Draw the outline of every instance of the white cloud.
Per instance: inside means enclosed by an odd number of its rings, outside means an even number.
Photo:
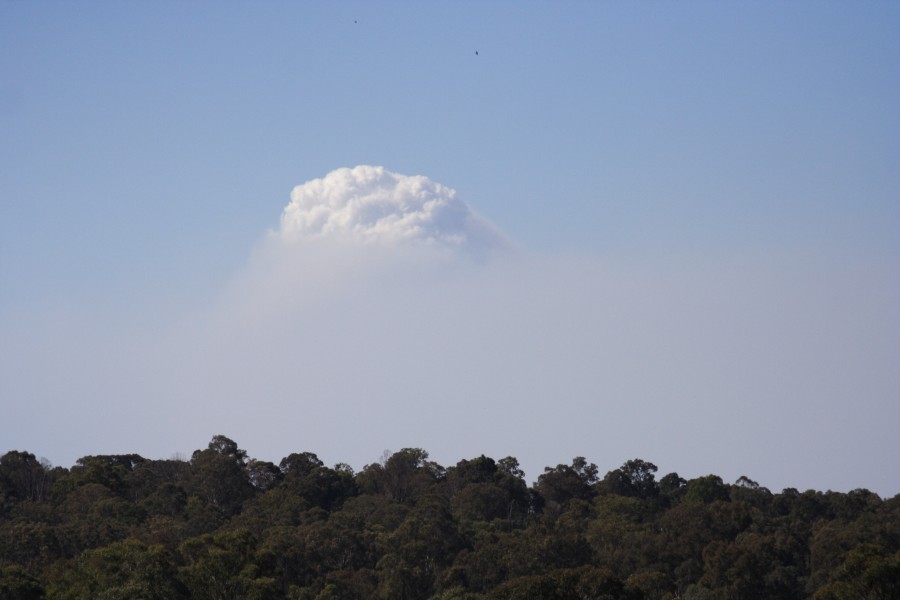
[[[489,251],[507,246],[507,242],[497,230],[459,198],[456,191],[422,176],[407,176],[391,172],[379,166],[362,165],[352,168],[343,168],[333,171],[322,178],[309,181],[292,189],[290,202],[282,214],[279,235],[282,240],[290,242],[327,239],[346,240],[379,245],[413,243],[466,251],[480,256]]]

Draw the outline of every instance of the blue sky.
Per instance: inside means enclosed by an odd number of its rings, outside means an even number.
[[[231,435],[254,455],[277,461],[279,451],[311,450],[358,467],[387,449],[419,444],[447,462],[478,454],[534,454],[528,475],[580,453],[608,470],[637,455],[684,474],[748,475],[764,484],[900,491],[890,471],[900,447],[886,424],[900,420],[900,379],[897,375],[900,300],[900,5],[891,2],[493,3],[43,3],[5,2],[0,7],[0,357],[7,357],[0,398],[19,418],[0,424],[0,447],[26,449],[65,465],[84,454],[130,450],[163,456],[200,447],[216,432]],[[646,418],[662,433],[676,417],[651,381],[670,381],[684,393],[685,428],[726,430],[742,419],[764,426],[779,418],[731,390],[757,386],[761,404],[795,416],[771,430],[775,448],[807,456],[785,466],[761,457],[773,441],[749,439],[738,452],[677,452],[670,459],[655,441],[616,446],[550,427],[538,445],[510,433],[494,450],[487,430],[474,429],[465,444],[417,439],[389,426],[367,446],[323,447],[287,438],[263,448],[264,435],[238,416],[160,436],[161,416],[119,438],[112,434],[138,406],[164,402],[140,383],[155,379],[151,361],[109,373],[101,357],[164,344],[150,335],[204,317],[248,267],[266,232],[275,229],[293,187],[338,168],[371,164],[448,185],[540,265],[532,273],[570,273],[549,291],[522,278],[477,296],[470,280],[456,292],[488,324],[504,318],[498,299],[528,296],[515,327],[541,321],[546,311],[591,310],[586,296],[603,295],[621,318],[568,324],[578,344],[558,332],[519,340],[526,347],[548,339],[582,348],[546,375],[571,387],[568,407],[603,422],[616,413],[602,398],[633,398],[621,415]],[[593,368],[589,355],[646,358],[631,337],[697,352],[690,374],[700,378],[730,337],[744,333],[753,343],[782,349],[749,354],[746,375],[733,364],[681,388],[662,355],[645,359],[646,371],[604,389],[571,365]],[[537,393],[517,383],[512,364],[497,363],[459,390],[468,396],[520,394],[522,433],[549,421]],[[379,395],[395,415],[407,409],[404,387],[386,375]],[[454,401],[439,394],[416,413],[426,420]],[[82,434],[65,434],[62,415],[83,414]],[[456,353],[421,369],[440,380]],[[263,389],[248,384],[246,399],[269,409]],[[189,399],[188,384],[169,373],[174,396]],[[778,389],[753,381],[752,373],[785,378]],[[698,342],[689,331],[700,324],[714,331]],[[214,407],[197,398],[197,420]],[[430,297],[435,292],[417,288],[408,298]],[[501,354],[510,329],[493,341]],[[843,447],[859,447],[837,465]],[[81,357],[67,366],[65,348]],[[816,470],[826,456],[834,469]],[[333,338],[336,349],[353,338]],[[410,416],[407,430],[423,426]]]

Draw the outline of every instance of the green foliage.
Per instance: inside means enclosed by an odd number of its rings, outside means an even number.
[[[38,461],[34,455],[27,452],[11,451],[0,457],[0,514],[14,503],[24,501],[43,501],[48,495],[54,479],[54,474],[50,469],[48,464]]]
[[[447,489],[451,495],[454,514],[462,521],[491,521],[497,519],[506,520],[509,525],[518,524],[527,516],[531,498],[515,458],[507,457],[498,463],[483,455],[475,459],[461,461],[455,466],[447,469]]]
[[[44,598],[44,590],[39,581],[22,567],[17,565],[12,565],[0,568],[0,598],[7,600],[40,600]]]
[[[180,547],[180,553],[185,563],[179,570],[180,577],[188,589],[192,599],[203,600],[231,600],[250,599],[261,600],[278,597],[276,584],[274,578],[266,577],[256,560],[257,541],[246,529],[230,532],[223,532],[212,535],[206,535],[188,540]]]
[[[252,496],[254,489],[246,468],[246,452],[238,448],[236,443],[225,436],[216,435],[205,450],[198,450],[193,453],[191,460],[191,469],[190,490],[205,503],[220,507],[228,516],[238,512],[243,502]]]
[[[556,570],[544,575],[519,577],[500,586],[487,595],[488,600],[635,600],[641,597],[639,592],[626,590],[624,584],[608,569],[593,567],[583,567],[578,569]]]
[[[53,581],[50,589],[51,597],[72,600],[159,600],[187,598],[186,589],[177,578],[173,558],[170,553],[161,546],[146,546],[135,539],[113,543],[101,548],[86,551],[75,561],[73,567],[60,579]]]
[[[601,490],[608,493],[645,499],[654,498],[659,494],[659,487],[655,480],[655,474],[658,469],[655,464],[638,459],[628,461],[620,468],[609,472],[604,478],[600,486]]]
[[[847,598],[890,600],[900,598],[900,551],[887,556],[878,545],[864,543],[857,546],[846,555],[841,565],[833,574],[829,583],[818,590],[814,596],[814,600],[827,600]]]
[[[428,599],[431,600],[480,600],[484,597],[482,595],[466,591],[464,587],[453,587],[435,595]]]
[[[345,465],[326,466],[313,452],[292,453],[276,464],[251,458],[232,440],[219,434],[187,461],[146,459],[133,454],[82,457],[71,470],[52,468],[27,452],[11,451],[0,458],[0,599],[245,599],[350,600],[378,598],[391,600],[650,599],[892,599],[900,597],[900,497],[883,499],[864,489],[845,493],[785,490],[776,495],[745,476],[728,486],[715,474],[686,481],[673,472],[657,479],[654,463],[633,459],[601,476],[596,465],[579,456],[570,464],[547,468],[530,489],[515,458],[478,456],[444,469],[419,448],[405,448],[355,473]]]
[[[292,454],[281,461],[280,468],[284,479],[283,486],[301,498],[310,506],[316,506],[325,510],[336,510],[344,501],[357,494],[357,486],[353,479],[352,472],[346,469],[333,469],[326,467],[313,452],[312,453]]]
[[[539,476],[536,486],[536,490],[547,507],[555,511],[560,510],[572,499],[588,500],[596,494],[592,486],[598,481],[598,470],[596,465],[592,463],[588,464],[583,457],[574,457],[571,466],[560,464],[553,468],[547,467],[543,474]]]
[[[131,476],[138,467],[145,462],[144,458],[136,454],[124,455],[87,456],[79,459],[70,473],[71,484],[77,487],[88,484],[98,484],[106,488],[118,496],[129,497]]]
[[[429,456],[427,452],[418,448],[406,448],[391,455],[385,462],[380,472],[380,489],[395,501],[403,503],[408,502],[414,502],[436,484],[444,478],[445,470],[438,464],[427,460]]]
[[[697,478],[688,482],[686,492],[683,501],[692,502],[711,503],[717,500],[728,500],[728,492],[721,478],[715,475],[708,475],[706,476]]]

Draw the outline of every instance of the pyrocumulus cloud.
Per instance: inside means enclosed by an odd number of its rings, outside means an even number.
[[[465,251],[478,255],[507,245],[506,240],[490,223],[476,213],[458,196],[456,191],[422,176],[407,176],[391,172],[379,166],[362,165],[352,168],[343,168],[332,171],[323,178],[311,180],[293,189],[290,202],[282,213],[279,237],[288,242],[307,240],[333,239],[383,245],[413,243]]]

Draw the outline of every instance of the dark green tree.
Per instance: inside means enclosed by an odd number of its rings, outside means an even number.
[[[43,587],[37,578],[32,575],[19,565],[11,565],[0,568],[0,598],[7,600],[41,600],[45,597]]]
[[[239,512],[243,502],[252,496],[254,492],[246,466],[246,451],[239,449],[234,441],[222,435],[215,435],[206,449],[194,451],[191,460],[191,472],[190,491],[206,503],[211,504],[222,509],[227,516]]]
[[[536,490],[549,507],[558,510],[574,499],[589,500],[596,494],[593,486],[598,480],[598,470],[595,464],[587,462],[584,457],[575,457],[570,465],[559,464],[554,468],[546,467],[544,473],[539,476],[535,486]]]
[[[719,500],[729,500],[729,493],[720,476],[709,475],[689,480],[684,498],[685,502],[694,502],[709,503]]]
[[[50,590],[51,597],[69,600],[175,600],[188,597],[187,590],[178,580],[174,556],[161,546],[148,547],[135,540],[123,540],[104,547],[86,551],[74,563],[74,569],[63,579],[54,583]]]
[[[815,593],[814,600],[841,600],[847,598],[857,598],[867,600],[895,600],[900,598],[900,550],[888,556],[875,544],[861,544],[846,555],[845,559],[833,575],[831,581]]]
[[[397,502],[406,503],[414,503],[421,496],[427,493],[435,485],[444,479],[446,472],[442,466],[428,459],[428,452],[419,448],[405,448],[387,457],[383,464],[368,465],[355,477],[360,489],[366,493],[381,493],[387,495]]]
[[[185,565],[179,569],[179,576],[188,589],[193,600],[264,600],[280,598],[275,578],[264,572],[257,560],[257,540],[251,533],[245,530],[237,530],[201,536],[187,540],[180,548],[180,554]]]
[[[34,454],[26,452],[10,451],[0,457],[0,515],[7,503],[26,501],[40,502],[47,498],[52,484],[50,465],[37,460]]]
[[[599,486],[604,492],[644,499],[655,498],[659,493],[659,487],[655,480],[655,474],[658,470],[655,464],[639,459],[626,461],[619,469],[608,472]]]
[[[292,454],[281,461],[280,470],[284,475],[283,486],[306,501],[311,506],[315,506],[329,511],[337,509],[345,500],[359,493],[354,479],[352,470],[345,466],[334,469],[325,466],[314,453],[305,452],[301,454]]]
[[[496,519],[505,519],[509,525],[520,523],[527,514],[530,502],[530,497],[516,460],[510,457],[505,458],[503,466],[483,455],[474,459],[461,461],[455,466],[447,469],[447,488],[450,494],[454,512],[461,520],[480,521],[488,521]]]

